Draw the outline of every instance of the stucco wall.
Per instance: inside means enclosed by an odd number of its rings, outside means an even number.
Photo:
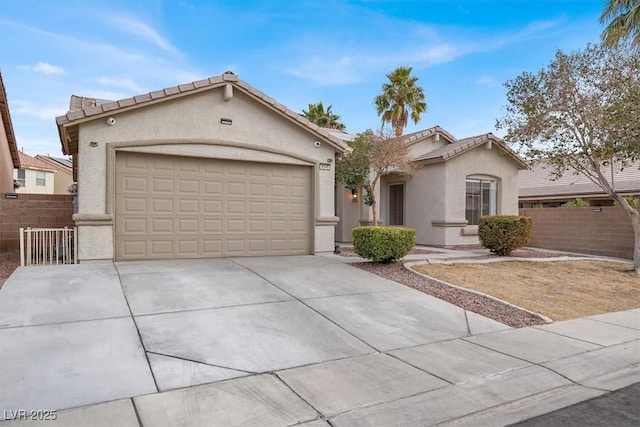
[[[466,178],[470,176],[493,178],[498,179],[498,191],[497,214],[508,215],[518,215],[518,165],[509,157],[504,155],[502,151],[494,146],[490,150],[486,144],[446,162],[446,179],[447,199],[445,215],[448,221],[465,221],[465,204]],[[477,235],[464,235],[462,230],[472,231],[470,227],[441,227],[445,229],[446,243],[437,244],[450,245],[475,244],[479,242]]]
[[[91,216],[112,215],[113,187],[110,182],[115,172],[115,151],[120,150],[130,150],[207,157],[237,158],[245,160],[301,164],[315,164],[315,252],[333,252],[334,223],[322,220],[334,218],[334,149],[324,142],[318,149],[314,145],[316,137],[234,88],[234,98],[224,102],[222,87],[130,111],[111,115],[117,120],[113,126],[107,125],[104,118],[81,124],[79,128],[78,215],[91,222]],[[111,224],[100,227],[101,239],[84,239],[80,230],[79,249],[79,259],[99,259],[113,253],[113,233]],[[317,163],[331,163],[331,170],[319,170]],[[90,254],[89,246],[104,245],[109,248],[92,249],[97,255]],[[232,125],[220,124],[220,118],[232,119]]]
[[[73,179],[72,174],[61,171],[54,171],[54,194],[69,195],[68,189],[73,183]]]
[[[7,136],[4,130],[4,123],[0,114],[0,189],[0,193],[13,192],[13,164],[8,144]]]
[[[407,182],[405,194],[405,211],[406,225],[417,230],[417,243],[425,245],[436,244],[444,238],[438,234],[441,230],[432,226],[432,221],[445,219],[445,209],[449,194],[446,190],[446,184],[445,163],[429,164],[420,168],[413,178]]]

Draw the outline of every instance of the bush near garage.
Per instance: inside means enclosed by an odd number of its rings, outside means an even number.
[[[416,230],[412,228],[408,228],[391,226],[364,226],[354,228],[352,232],[354,252],[359,256],[363,258],[368,259],[375,263],[389,263],[402,258],[408,254],[416,245]]]
[[[479,217],[478,233],[481,245],[499,256],[507,256],[514,250],[526,246],[531,236],[532,226],[532,219],[528,217],[513,215],[492,215]]]

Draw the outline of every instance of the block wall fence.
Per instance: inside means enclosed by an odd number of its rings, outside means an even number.
[[[0,205],[0,255],[6,257],[19,255],[19,229],[28,227],[37,228],[52,228],[75,227],[72,219],[73,211],[73,195],[50,195],[28,194],[19,194],[17,199],[6,198],[5,194],[1,194]]]
[[[532,237],[529,243],[531,247],[568,251],[628,259],[633,259],[634,234],[630,219],[625,211],[619,207],[590,207],[586,208],[534,208],[520,209],[520,215],[531,217],[533,221]]]

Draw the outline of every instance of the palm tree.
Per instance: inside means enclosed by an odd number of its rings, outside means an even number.
[[[310,121],[322,127],[340,130],[345,130],[345,125],[340,120],[340,116],[333,113],[332,110],[332,105],[330,105],[325,109],[323,103],[321,102],[316,104],[310,103],[307,110],[302,111],[303,116]]]
[[[408,125],[409,114],[414,123],[418,123],[421,114],[426,111],[427,106],[423,89],[417,85],[418,77],[411,76],[412,67],[398,67],[394,71],[387,75],[389,82],[382,85],[382,93],[373,100],[376,107],[377,113],[382,118],[382,124],[391,123],[396,136],[402,135],[404,128]]]
[[[640,48],[640,0],[609,0],[600,17],[600,23],[604,25],[607,21],[608,24],[601,36],[605,45],[614,45],[623,39],[630,39],[634,45]]]

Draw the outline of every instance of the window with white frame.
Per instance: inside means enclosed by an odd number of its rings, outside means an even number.
[[[42,171],[36,171],[36,186],[46,186],[46,172]]]
[[[487,179],[466,178],[466,210],[465,214],[468,225],[478,225],[480,216],[497,214],[497,194],[498,184],[497,180]]]
[[[18,169],[17,172],[17,182],[21,185],[19,186],[24,187],[26,182],[26,178],[25,171],[24,169]]]

